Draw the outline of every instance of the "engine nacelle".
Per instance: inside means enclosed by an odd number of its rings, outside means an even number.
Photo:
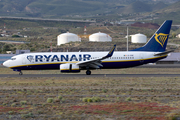
[[[80,69],[78,65],[74,64],[61,64],[60,67],[60,71],[63,72],[80,72]]]

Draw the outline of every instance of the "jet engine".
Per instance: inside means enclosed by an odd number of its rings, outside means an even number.
[[[61,64],[60,67],[60,71],[63,72],[69,73],[70,72],[80,72],[80,69],[78,65],[74,64]]]

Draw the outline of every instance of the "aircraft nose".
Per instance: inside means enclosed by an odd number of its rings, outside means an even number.
[[[8,67],[8,61],[6,61],[2,63],[3,66]]]

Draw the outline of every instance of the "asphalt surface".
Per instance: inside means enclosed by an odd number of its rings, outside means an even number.
[[[17,74],[0,74],[0,77],[180,77],[180,74],[90,74],[92,75],[81,74],[73,73],[75,74],[69,73],[71,74],[27,74],[19,75],[18,71]],[[137,68],[180,68],[180,64],[158,64],[154,65],[147,65],[137,66]]]
[[[180,77],[180,74],[94,74],[90,75],[82,74],[25,74],[21,75],[17,74],[0,74],[0,77],[72,77],[70,78],[79,77]]]
[[[149,65],[151,64],[147,64],[145,65],[137,66],[137,68],[180,68],[180,64],[155,64]]]
[[[151,64],[153,65],[149,64],[144,64],[146,65],[136,66],[136,68],[180,68],[180,64]],[[0,64],[0,68],[7,68],[5,67],[4,66]]]

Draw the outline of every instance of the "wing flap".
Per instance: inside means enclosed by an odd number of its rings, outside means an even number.
[[[89,66],[90,68],[99,69],[100,67],[96,65],[92,64],[89,64]]]

